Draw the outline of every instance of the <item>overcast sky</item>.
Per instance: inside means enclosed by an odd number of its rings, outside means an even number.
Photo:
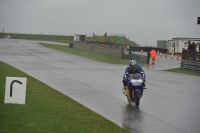
[[[196,37],[200,38],[200,25],[197,25],[197,17],[200,17],[200,0],[0,0],[0,31],[2,32],[4,27],[5,32],[35,33],[58,34],[72,35],[77,34],[85,34],[88,36],[92,36],[93,32],[98,35],[102,35],[106,32],[109,34],[124,34],[132,40],[141,45],[156,45],[157,40],[169,40],[175,37]]]

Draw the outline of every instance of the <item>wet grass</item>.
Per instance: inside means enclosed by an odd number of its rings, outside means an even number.
[[[87,40],[90,41],[105,42],[103,41],[107,42],[114,43],[118,46],[123,46],[127,45],[127,44],[131,46],[138,47],[139,45],[133,41],[132,41],[128,39],[124,36],[107,36],[105,41],[104,39],[104,36],[95,36],[95,40],[93,37],[87,37]]]
[[[183,70],[179,69],[181,68],[175,68],[173,69],[168,69],[163,71],[165,71],[177,73],[180,73],[190,75],[200,76],[200,72],[191,71]]]
[[[127,133],[127,131],[119,127],[115,124],[101,116],[97,114],[80,104],[68,97],[53,89],[41,82],[18,70],[13,67],[6,64],[0,61],[0,74],[1,72],[0,79],[0,132],[5,133],[92,133],[96,132],[101,133],[101,132],[110,133]],[[7,76],[14,77],[26,77],[27,79],[26,101],[26,105],[8,104],[4,104],[5,86],[5,82]]]
[[[62,40],[73,40],[73,36],[69,36],[57,35],[53,35],[37,34],[24,34],[20,33],[22,34],[18,33],[20,34],[16,33],[0,33],[0,38],[5,38],[8,34],[10,35],[12,39],[22,39],[37,40],[48,40],[46,41],[55,40],[57,41]]]
[[[68,46],[58,45],[51,45],[43,43],[38,43],[41,45],[45,47],[60,51],[75,55],[90,59],[101,62],[113,64],[123,64],[128,65],[130,60],[131,59],[121,59],[109,56],[93,53],[85,51],[80,50],[73,48],[69,48]],[[147,66],[150,64],[143,63],[138,61],[138,65],[139,64],[142,66]]]

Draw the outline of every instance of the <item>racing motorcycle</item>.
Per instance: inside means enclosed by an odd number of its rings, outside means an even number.
[[[135,103],[135,107],[138,108],[139,108],[140,101],[141,95],[142,97],[144,83],[145,81],[143,77],[140,73],[136,73],[134,74],[130,74],[128,75],[128,79],[127,86],[123,87],[122,92],[123,90],[124,95],[127,96],[128,101],[131,102]]]

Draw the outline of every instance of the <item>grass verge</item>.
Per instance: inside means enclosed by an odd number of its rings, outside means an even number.
[[[117,126],[117,125],[97,114],[66,96],[24,73],[0,61],[0,74],[1,72],[0,81],[0,132],[5,133],[91,133],[95,132],[118,133],[127,133],[127,131]],[[4,104],[5,84],[6,77],[26,77],[27,79],[26,101],[26,105],[8,104]]]
[[[93,53],[85,51],[80,50],[73,48],[69,48],[68,46],[58,45],[51,45],[43,43],[38,43],[41,45],[45,47],[57,50],[71,54],[79,56],[90,59],[101,62],[113,64],[123,64],[128,65],[130,60],[131,59],[121,59],[109,56]],[[138,61],[138,65],[139,64],[142,66],[147,66],[150,64],[143,63]]]
[[[163,71],[165,71],[172,72],[185,74],[189,75],[193,75],[200,76],[200,73],[193,71],[182,70],[179,68],[175,68],[173,69],[168,69]]]

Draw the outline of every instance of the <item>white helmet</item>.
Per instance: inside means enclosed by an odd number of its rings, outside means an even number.
[[[130,66],[133,66],[137,64],[136,60],[131,60],[130,62]]]

